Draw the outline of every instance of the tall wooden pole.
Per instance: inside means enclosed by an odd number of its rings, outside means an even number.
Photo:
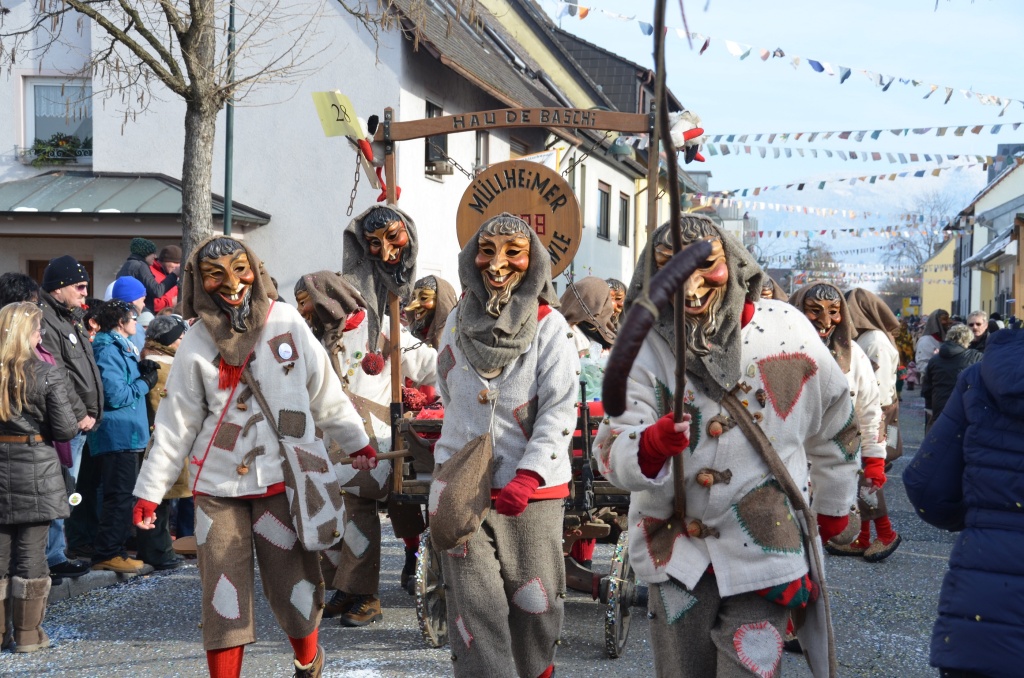
[[[401,345],[400,300],[393,292],[389,292],[388,301],[390,324],[391,410],[392,451],[403,451],[405,442],[399,434],[399,423],[403,415]],[[393,119],[393,109],[389,107],[384,110],[383,128],[385,147],[385,175],[387,180],[386,203],[393,206],[397,203],[397,178],[394,141],[390,137],[390,126]],[[395,458],[392,477],[393,481],[393,492],[400,493],[402,488],[404,460]]]

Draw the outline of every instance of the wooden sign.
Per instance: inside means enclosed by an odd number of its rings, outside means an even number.
[[[457,231],[460,247],[464,247],[484,222],[504,212],[517,216],[527,222],[536,232],[546,248],[551,259],[551,276],[556,276],[566,268],[576,253],[582,233],[582,223],[579,205],[573,190],[561,175],[544,165],[524,160],[511,160],[490,166],[480,174],[467,189],[461,198],[457,214]]]
[[[393,142],[442,134],[484,129],[494,129],[510,127],[535,127],[587,129],[639,133],[649,133],[652,122],[650,115],[599,110],[566,108],[511,108],[458,114],[405,122],[391,122],[390,127],[390,137]],[[385,141],[385,133],[382,125],[375,133],[375,141]]]

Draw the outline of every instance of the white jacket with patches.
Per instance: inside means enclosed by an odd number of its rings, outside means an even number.
[[[729,596],[793,581],[809,571],[797,525],[788,501],[778,494],[768,468],[739,426],[734,426],[715,439],[708,434],[708,423],[714,416],[728,417],[728,410],[687,384],[683,402],[693,417],[690,447],[682,452],[685,472],[687,520],[697,519],[720,533],[718,538],[677,537],[670,554],[649,551],[643,519],[668,519],[673,511],[674,486],[670,460],[653,480],[642,473],[637,459],[642,432],[671,408],[676,360],[665,339],[653,332],[646,337],[627,381],[627,412],[602,424],[594,446],[603,472],[617,486],[632,492],[629,514],[629,555],[638,577],[651,584],[673,578],[691,589],[712,564],[721,596]],[[737,397],[753,413],[763,416],[759,424],[806,498],[809,480],[814,484],[813,509],[830,516],[846,516],[855,499],[859,462],[850,396],[846,378],[806,317],[792,306],[778,301],[760,300],[751,321],[742,329],[742,378]],[[731,472],[731,479],[705,487],[696,482],[697,472],[705,468]],[[779,518],[765,524],[766,507],[753,499],[768,496]],[[764,389],[765,406],[759,404],[757,391]],[[655,555],[667,561],[656,566]]]
[[[296,310],[285,303],[274,303],[249,365],[274,413],[263,413],[254,396],[247,397],[244,411],[236,405],[247,386],[240,382],[230,403],[230,389],[219,389],[218,349],[203,322],[198,322],[187,332],[176,354],[166,385],[167,394],[156,415],[151,445],[134,489],[134,496],[159,503],[186,462],[190,471],[190,484],[199,493],[221,497],[237,497],[263,493],[267,487],[284,481],[283,460],[277,438],[264,417],[277,416],[286,443],[300,446],[321,444],[314,431],[319,426],[349,454],[369,444],[361,420],[344,392],[325,351]],[[245,461],[249,472],[240,475],[237,468]],[[222,413],[224,418],[214,439]]]
[[[877,379],[869,359],[857,342],[852,342],[850,371],[846,375],[849,383],[850,391],[861,439],[861,455],[865,458],[886,458],[885,442],[878,442],[882,417]]]
[[[449,315],[438,351],[438,387],[445,409],[444,425],[434,452],[436,463],[443,463],[472,440],[486,432],[492,421],[490,405],[478,402],[479,393],[489,389],[497,391],[492,433],[495,462],[491,488],[500,489],[514,478],[518,469],[535,471],[544,479],[543,487],[562,485],[571,480],[570,447],[572,434],[576,427],[580,364],[572,332],[563,316],[553,309],[538,322],[536,334],[530,347],[496,377],[487,381],[470,364],[458,345],[455,332],[458,314],[457,309]]]
[[[860,334],[856,342],[864,351],[871,363],[877,367],[875,374],[879,389],[880,406],[885,407],[893,403],[896,399],[896,375],[899,365],[899,352],[889,339],[887,334],[880,330],[870,330]]]

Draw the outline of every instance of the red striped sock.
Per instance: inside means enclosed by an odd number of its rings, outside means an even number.
[[[244,646],[241,645],[232,647],[207,651],[207,660],[210,673],[210,678],[239,678],[241,674],[241,669],[244,651]]]
[[[289,637],[295,656],[296,661],[303,666],[310,664],[315,658],[317,650],[318,638],[318,630],[314,629],[312,633],[305,637],[300,639]]]

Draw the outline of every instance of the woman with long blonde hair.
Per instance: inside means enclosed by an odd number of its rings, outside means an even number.
[[[47,537],[50,521],[70,515],[66,486],[52,441],[68,441],[78,433],[77,419],[68,399],[64,378],[56,368],[38,359],[34,348],[41,342],[41,309],[33,303],[23,302],[0,307],[0,574],[0,629],[9,625],[5,615],[10,610],[14,631],[14,651],[24,653],[50,647],[50,642],[41,625],[51,584],[46,556]]]

